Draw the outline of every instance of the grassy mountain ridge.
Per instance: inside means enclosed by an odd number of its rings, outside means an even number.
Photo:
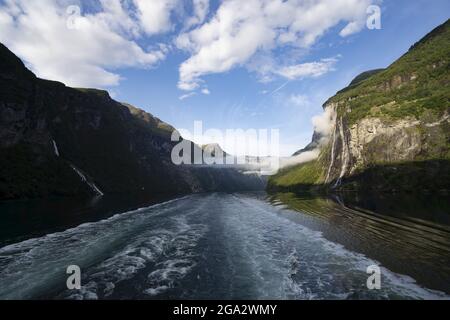
[[[334,111],[335,117],[328,143],[320,146],[320,154],[317,159],[308,163],[284,169],[269,180],[269,190],[312,190],[347,189],[351,190],[374,189],[382,191],[405,190],[450,190],[450,68],[450,20],[431,32],[411,47],[409,51],[387,68],[361,74],[346,88],[340,91],[324,104],[324,108],[329,108]]]
[[[363,72],[355,77],[350,83],[347,87],[339,91],[337,94],[343,93],[352,89],[356,87],[362,83],[364,81],[381,72],[385,70],[386,69],[373,69],[375,70],[371,70]]]
[[[437,116],[441,116],[448,108],[448,87],[450,83],[450,63],[449,59],[450,53],[450,19],[442,25],[438,27],[410,48],[408,52],[387,68],[378,72],[367,79],[332,97],[326,104],[346,102],[344,107],[337,108],[340,114],[347,112],[349,124],[354,123],[369,114],[394,119],[411,116],[417,119],[426,111],[430,111]],[[395,101],[395,107],[389,104]]]

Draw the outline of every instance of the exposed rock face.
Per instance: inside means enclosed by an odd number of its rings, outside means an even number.
[[[294,190],[301,189],[339,189],[364,190],[373,189],[383,191],[406,190],[450,190],[450,63],[448,59],[450,55],[450,20],[434,30],[410,49],[410,51],[386,69],[372,71],[359,76],[346,88],[340,91],[324,104],[324,108],[333,110],[337,116],[331,124],[329,142],[322,146],[319,157],[311,163],[304,164],[292,169],[282,171],[276,176],[269,180],[269,188]]]
[[[446,112],[438,121],[422,121],[411,118],[394,121],[386,121],[380,118],[368,117],[361,120],[349,127],[346,123],[344,116],[339,118],[334,125],[333,132],[330,142],[331,151],[322,154],[324,164],[328,166],[327,174],[324,181],[325,185],[331,183],[333,187],[339,187],[342,183],[342,179],[356,175],[368,168],[376,165],[399,164],[417,161],[424,159],[444,159],[448,150],[437,147],[436,140],[443,140],[450,141],[449,129],[450,125],[450,118]]]
[[[231,168],[221,171],[209,168],[203,169],[175,166],[171,161],[171,150],[175,143],[171,141],[172,127],[138,108],[115,101],[104,91],[92,89],[76,89],[67,87],[61,83],[39,79],[25,67],[21,61],[0,43],[0,199],[7,199],[61,195],[124,193],[143,191],[150,193],[183,193],[207,191],[260,189],[264,187],[258,177],[244,175]]]

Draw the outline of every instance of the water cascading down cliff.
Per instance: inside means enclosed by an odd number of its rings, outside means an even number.
[[[312,144],[320,148],[319,156],[313,161],[284,169],[270,179],[268,189],[274,191],[325,191],[352,190],[356,191],[375,190],[383,192],[402,191],[450,191],[450,24],[449,19],[410,48],[408,52],[387,68],[366,72],[360,75],[346,88],[337,93],[324,104],[324,108],[330,116],[331,127],[325,140],[320,134],[315,133]]]

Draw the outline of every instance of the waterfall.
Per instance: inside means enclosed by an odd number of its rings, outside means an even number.
[[[332,166],[333,168],[334,162],[335,151],[336,139],[337,121],[337,117],[336,115],[334,122],[334,129],[331,138],[332,143],[331,156],[330,163],[325,181],[325,184],[328,183],[330,177]]]
[[[58,157],[60,156],[58,148],[56,144],[55,140],[52,140],[52,142],[54,150],[55,155]]]
[[[105,195],[104,194],[93,182],[89,181],[83,173],[77,168],[72,164],[70,164],[71,168],[80,176],[81,180],[87,184],[97,195],[101,196]]]
[[[347,145],[344,134],[343,123],[342,117],[341,116],[340,123],[340,129],[339,131],[340,137],[342,141],[341,164],[341,169],[339,177],[333,187],[334,188],[335,188],[340,185],[343,177],[344,176],[347,169],[348,164],[349,156],[347,148]]]

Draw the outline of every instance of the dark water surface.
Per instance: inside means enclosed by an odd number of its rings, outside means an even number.
[[[268,195],[264,193],[211,193],[187,196],[151,205],[155,201],[139,197],[118,197],[89,200],[73,199],[57,199],[45,201],[11,202],[0,204],[0,299],[54,298],[59,299],[346,299],[450,298],[450,235],[448,202],[447,197],[386,197],[382,198],[353,196],[328,198],[284,194]],[[82,269],[82,289],[77,291],[66,290],[66,267],[77,264]],[[371,265],[380,265],[382,274],[381,290],[369,290],[366,285],[368,275],[365,270]]]
[[[280,205],[292,210],[288,210],[282,214],[291,220],[306,226],[313,230],[320,231],[328,240],[342,244],[347,249],[361,253],[379,261],[383,265],[393,271],[409,275],[424,285],[450,293],[450,203],[448,195],[414,194],[416,195],[387,194],[375,195],[346,194],[327,197],[322,197],[306,195],[297,195],[290,193],[280,193],[270,198],[272,204]]]
[[[84,197],[58,197],[47,199],[24,200],[0,202],[0,247],[9,244],[32,238],[39,237],[47,234],[65,230],[87,222],[93,222],[110,217],[115,214],[150,206],[150,205],[166,201],[174,198],[177,196],[160,194],[155,195],[141,194],[131,194],[127,195],[119,194],[117,195],[108,195],[101,197],[88,198]]]

